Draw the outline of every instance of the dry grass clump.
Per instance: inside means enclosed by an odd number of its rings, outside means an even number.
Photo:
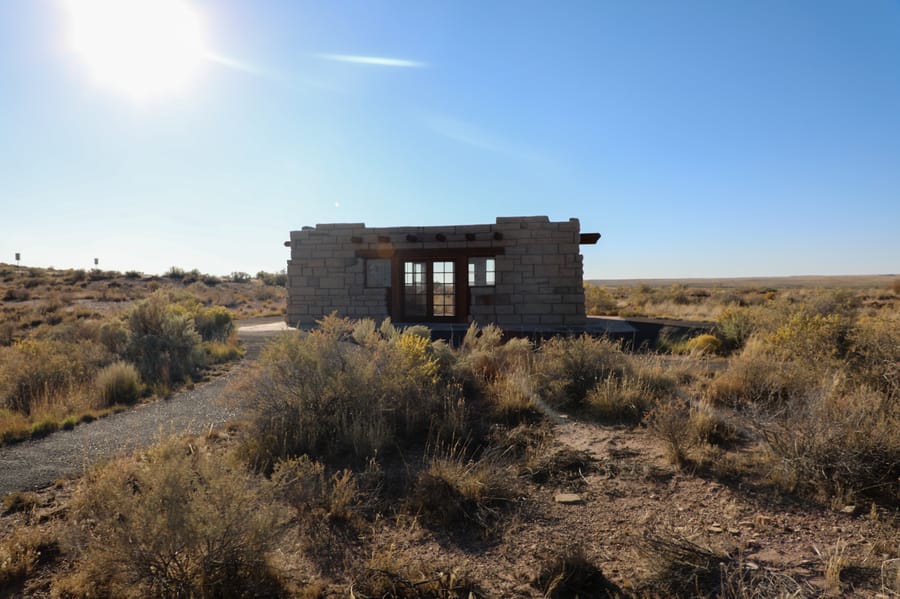
[[[589,415],[600,422],[611,424],[622,424],[635,425],[640,423],[653,404],[654,395],[652,387],[640,378],[633,376],[628,376],[621,378],[610,376],[593,387],[585,398],[586,410]]]
[[[420,472],[413,486],[410,498],[410,506],[413,512],[421,516],[426,523],[446,531],[461,532],[467,527],[489,534],[499,521],[503,511],[517,497],[518,485],[512,468],[494,455],[488,454],[476,459],[468,458],[466,448],[458,444],[427,457],[425,466]]]
[[[235,342],[208,341],[203,344],[203,349],[206,357],[204,362],[208,365],[222,364],[240,359],[244,354],[243,349]]]
[[[576,597],[583,599],[607,599],[625,596],[621,589],[604,575],[601,569],[588,559],[580,545],[559,549],[552,555],[542,560],[539,570],[532,583],[547,599],[566,599]]]
[[[37,494],[30,492],[13,492],[4,496],[0,505],[0,512],[4,515],[19,512],[28,512],[34,509],[38,502]]]
[[[15,530],[0,542],[0,591],[5,597],[7,592],[14,593],[35,571],[41,565],[53,560],[59,554],[60,550],[58,539],[51,533],[44,530],[20,527]]]
[[[0,444],[10,443],[23,440],[28,437],[31,424],[29,418],[20,412],[10,410],[4,408],[0,408]]]
[[[72,553],[77,555],[74,574],[60,584],[70,596],[167,597],[210,597],[279,596],[279,585],[266,565],[266,556],[285,520],[267,485],[242,470],[192,444],[170,441],[136,458],[119,460],[88,474],[80,483],[72,508]],[[76,588],[85,583],[89,588]]]
[[[139,374],[134,365],[123,361],[119,361],[109,365],[100,370],[96,375],[95,384],[99,398],[99,407],[105,407],[117,404],[130,404],[136,402],[143,390]]]
[[[517,369],[498,375],[486,384],[484,393],[487,399],[487,404],[493,413],[494,418],[511,423],[520,421],[535,420],[540,417],[540,406],[534,380],[530,373],[523,369]]]
[[[540,452],[532,452],[523,463],[521,469],[534,483],[543,484],[550,482],[567,484],[583,482],[584,476],[598,469],[597,461],[587,452],[564,446],[556,449],[545,448]]]
[[[480,589],[463,571],[455,567],[439,568],[423,562],[411,562],[400,557],[392,548],[373,552],[366,565],[350,584],[349,596],[358,599],[471,599],[482,596]]]
[[[681,535],[665,530],[655,533],[645,533],[639,541],[639,551],[644,557],[651,572],[651,578],[644,582],[642,590],[646,595],[656,596],[694,598],[723,596],[724,584],[727,572],[733,569],[736,559],[731,553],[700,545]]]

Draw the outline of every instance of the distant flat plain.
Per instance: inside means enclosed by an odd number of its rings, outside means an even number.
[[[693,287],[716,288],[757,287],[783,289],[788,288],[871,288],[890,287],[900,276],[896,274],[879,274],[875,275],[819,275],[721,278],[646,278],[624,279],[590,279],[585,282],[598,286],[617,287],[630,287],[642,285],[661,287],[677,284]]]

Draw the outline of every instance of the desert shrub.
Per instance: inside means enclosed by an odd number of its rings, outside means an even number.
[[[335,575],[359,562],[352,550],[357,539],[371,529],[371,522],[365,518],[378,503],[381,492],[382,472],[374,459],[368,461],[366,468],[358,472],[343,469],[329,473],[324,464],[312,460],[306,455],[278,462],[270,478],[277,497],[293,509],[298,539],[304,554],[316,564],[322,572]]]
[[[849,320],[837,314],[821,315],[801,311],[792,315],[786,323],[762,338],[764,342],[773,353],[794,360],[804,360],[808,362],[835,361],[845,356],[848,348]]]
[[[349,470],[345,469],[328,476],[324,464],[314,461],[306,455],[279,461],[271,474],[272,484],[279,498],[299,513],[320,512],[329,519],[350,520],[358,508],[362,509],[364,500],[356,476]],[[374,462],[369,462],[372,466],[370,472],[377,470]],[[377,480],[372,487],[378,485]]]
[[[29,299],[31,295],[27,289],[21,288],[8,288],[4,293],[3,297],[3,301],[11,302],[18,301],[25,301]]]
[[[585,307],[588,314],[593,315],[605,315],[618,313],[618,304],[615,298],[605,287],[597,286],[587,283],[584,285],[585,299]]]
[[[554,405],[572,405],[578,408],[582,405],[589,391],[602,381],[611,376],[621,377],[629,372],[630,366],[628,359],[617,343],[609,339],[593,337],[586,334],[569,338],[556,337],[543,343],[538,352],[536,368],[538,380],[544,398]]]
[[[198,269],[194,268],[195,269],[185,272],[182,278],[182,282],[186,285],[202,280],[204,276],[202,272]]]
[[[677,466],[681,466],[688,461],[689,451],[698,444],[698,437],[695,431],[690,427],[690,407],[687,401],[680,400],[659,404],[649,416],[649,430],[666,443],[666,451],[669,461]]]
[[[287,274],[283,271],[276,273],[269,273],[265,271],[258,271],[255,277],[264,283],[264,284],[269,286],[284,287],[287,281]]]
[[[77,269],[69,271],[66,281],[71,284],[81,282],[87,279],[87,272],[82,269]]]
[[[202,363],[201,336],[195,331],[193,317],[183,308],[170,302],[166,296],[157,293],[135,305],[124,317],[131,334],[125,356],[138,368],[143,380],[149,383],[167,384],[183,380]]]
[[[830,315],[836,315],[848,317],[854,316],[861,304],[861,298],[858,293],[849,289],[832,289],[828,290],[822,290],[814,294],[807,300],[806,305],[807,309],[813,314],[825,316]]]
[[[173,266],[162,276],[175,280],[182,280],[186,274],[184,269],[174,266]]]
[[[197,331],[204,341],[224,341],[228,339],[234,331],[234,317],[232,312],[223,306],[214,306],[207,308],[199,308],[194,315],[195,326]]]
[[[253,297],[258,301],[265,302],[276,298],[278,295],[277,291],[273,288],[269,286],[260,286],[255,288],[253,292]]]
[[[721,349],[726,352],[729,352],[741,349],[753,333],[756,327],[753,319],[749,311],[739,308],[725,308],[716,321],[716,333],[722,341],[722,345]]]
[[[129,270],[124,272],[124,278],[133,280],[136,279],[140,279],[143,277],[143,273],[139,271],[135,270]]]
[[[688,349],[691,354],[699,355],[712,354],[716,353],[720,349],[721,343],[717,337],[711,334],[702,334],[690,339],[687,344]]]
[[[565,599],[576,597],[583,599],[606,599],[623,596],[621,589],[604,575],[601,569],[589,560],[581,547],[575,546],[565,548],[543,559],[538,572],[533,581],[533,586],[541,592],[543,597],[550,599]]]
[[[142,391],[140,376],[134,365],[126,362],[119,361],[105,367],[98,372],[95,381],[96,390],[99,400],[99,407],[104,407],[116,404],[127,404],[134,403],[139,397]]]
[[[0,348],[0,406],[26,414],[30,413],[34,404],[71,392],[74,388],[91,382],[97,369],[109,361],[109,355],[100,344],[89,341],[66,342],[49,339],[32,339],[22,340],[9,347]]]
[[[245,272],[237,271],[230,274],[230,281],[237,283],[247,283],[251,281],[251,276]]]
[[[103,572],[104,596],[135,597],[221,597],[278,596],[279,589],[266,563],[266,551],[272,546],[284,521],[282,509],[272,500],[269,486],[195,445],[170,441],[135,459],[121,459],[90,473],[80,482],[72,507],[73,534],[85,548],[76,563],[76,570]]]
[[[455,377],[478,391],[483,391],[485,386],[499,376],[518,370],[529,370],[532,356],[532,344],[526,339],[514,339],[504,342],[502,330],[494,325],[489,325],[479,328],[474,322],[467,331],[453,366],[453,373]]]
[[[389,337],[373,333],[365,344],[351,342],[355,323],[329,316],[311,333],[283,334],[264,349],[256,369],[238,391],[253,411],[253,425],[244,445],[248,458],[258,467],[269,470],[278,459],[307,453],[314,457],[328,461],[342,457],[365,458],[390,445],[420,438],[434,420],[440,420],[449,403],[446,398],[460,392],[452,386],[441,385],[440,365],[432,352],[433,346],[429,339],[408,331]]]
[[[847,390],[835,386],[810,390],[804,394],[798,394],[777,418],[764,424],[764,435],[774,459],[774,478],[790,489],[849,500],[858,495],[897,501],[900,497],[900,405],[897,398],[863,387]]]
[[[896,317],[881,316],[879,317],[865,317],[858,320],[850,334],[850,343],[849,360],[852,376],[856,382],[881,391],[893,397],[900,397],[900,320]]]
[[[709,384],[708,395],[713,403],[729,405],[739,407],[752,405],[769,408],[780,406],[790,397],[819,384],[823,377],[827,376],[824,369],[827,364],[812,364],[800,365],[786,356],[773,352],[768,344],[756,338],[752,338],[738,355],[729,360],[727,369],[717,375]]]
[[[4,321],[6,322],[0,322],[0,347],[4,347],[12,345],[15,339],[16,325],[12,322]]]
[[[44,340],[52,340],[70,343],[76,343],[80,341],[87,341],[96,342],[100,340],[100,333],[101,325],[100,321],[93,319],[84,319],[70,322],[59,323],[54,326],[42,327],[34,331],[31,335],[33,339]]]
[[[98,268],[94,268],[89,271],[88,275],[89,281],[99,281],[112,279],[118,275],[118,273],[114,271],[105,271]]]
[[[128,347],[129,339],[129,330],[121,319],[111,319],[106,321],[100,326],[99,333],[99,340],[110,353],[119,356],[124,355]]]

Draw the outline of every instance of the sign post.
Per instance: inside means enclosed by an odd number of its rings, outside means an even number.
[[[20,257],[20,253],[16,251],[15,256],[17,268],[19,267]]]

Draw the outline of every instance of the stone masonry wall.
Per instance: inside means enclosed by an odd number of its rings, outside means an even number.
[[[363,223],[321,224],[290,233],[291,258],[288,262],[288,295],[287,322],[292,325],[312,323],[333,311],[352,318],[370,317],[378,321],[388,316],[390,289],[366,286],[366,259],[358,254],[411,250],[429,250],[439,255],[442,250],[480,249],[495,248],[503,252],[495,256],[495,285],[470,288],[469,320],[482,324],[493,323],[508,327],[520,325],[579,325],[585,322],[582,257],[579,252],[580,228],[578,219],[552,223],[547,216],[499,217],[493,225],[463,225],[439,227],[413,227],[367,228]]]

